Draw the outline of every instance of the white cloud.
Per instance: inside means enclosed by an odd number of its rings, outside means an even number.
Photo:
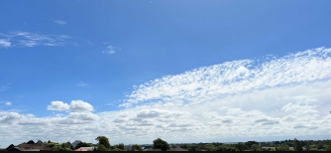
[[[86,111],[93,111],[94,109],[92,105],[88,103],[81,100],[72,100],[70,106],[70,108],[69,109],[73,111],[77,111],[81,112]]]
[[[106,51],[102,51],[102,53],[107,54],[114,54],[115,52],[115,50],[121,50],[121,48],[114,47],[110,45],[108,46]]]
[[[68,24],[64,21],[58,20],[54,21],[52,21],[58,24],[63,25]]]
[[[80,81],[77,85],[80,87],[87,87],[88,85],[88,84],[81,81],[81,83]]]
[[[10,106],[13,104],[10,102],[6,102],[5,105]]]
[[[4,37],[6,39],[0,39],[0,47],[26,47],[45,46],[60,46],[64,45],[66,40],[71,38],[70,36],[66,35],[44,35],[36,33],[25,32],[19,31],[15,31],[17,32],[12,32],[8,34],[1,34],[0,36]]]
[[[10,47],[11,46],[11,42],[8,40],[4,39],[0,39],[0,47]]]
[[[51,105],[48,105],[47,110],[65,111],[69,111],[80,112],[87,112],[94,111],[94,109],[92,105],[88,103],[81,100],[72,100],[70,104],[70,105],[61,101],[53,101],[52,100]]]
[[[95,137],[102,135],[109,137],[111,143],[151,143],[155,139],[159,137],[169,142],[219,142],[256,140],[256,141],[279,140],[298,138],[303,139],[326,139],[330,137],[331,116],[329,112],[331,107],[330,99],[331,83],[330,49],[319,48],[282,57],[264,61],[259,65],[252,60],[235,61],[213,66],[200,68],[177,75],[163,77],[137,86],[128,97],[124,103],[133,106],[117,111],[91,113],[93,106],[86,102],[79,100],[73,100],[70,105],[62,102],[53,103],[51,108],[72,111],[66,115],[57,115],[50,117],[39,118],[34,115],[0,111],[1,132],[0,136],[4,139],[3,143],[8,145],[12,143],[17,144],[28,140],[22,138],[38,139],[41,137],[46,140],[64,142],[68,140],[78,139],[95,143]],[[39,135],[34,135],[32,131],[44,131]]]
[[[52,104],[47,106],[47,110],[51,110],[62,111],[69,110],[69,106],[68,104],[63,102],[64,101],[53,101],[50,103]]]
[[[2,85],[4,86],[0,86],[0,92],[4,91],[10,88],[8,87],[10,86],[6,86]]]
[[[150,100],[172,101],[176,100],[195,101],[206,101],[221,96],[254,90],[292,84],[307,82],[329,78],[331,75],[331,61],[330,57],[331,49],[321,48],[310,50],[293,54],[280,58],[271,60],[267,60],[260,64],[256,61],[247,59],[248,60],[239,60],[211,66],[207,67],[203,67],[182,73],[178,75],[172,75],[153,80],[141,85],[129,95],[127,101],[124,105],[128,106],[142,102],[147,102]]]

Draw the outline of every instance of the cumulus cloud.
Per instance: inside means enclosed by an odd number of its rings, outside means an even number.
[[[0,47],[26,47],[45,46],[62,46],[66,43],[64,42],[71,37],[67,35],[46,35],[35,33],[19,31],[15,31],[17,32],[11,32],[8,34],[1,34],[0,36]],[[1,38],[2,36],[3,38],[2,40]]]
[[[88,103],[81,100],[75,100],[71,101],[71,103],[69,109],[73,111],[77,111],[81,112],[86,111],[93,111],[94,109],[92,105]]]
[[[64,21],[58,20],[54,20],[56,21],[52,21],[58,24],[63,25],[68,24]]]
[[[64,101],[53,101],[50,103],[52,104],[47,106],[47,110],[51,110],[62,111],[69,110],[69,106],[68,104],[63,102]]]
[[[70,105],[62,102],[52,102],[49,108],[72,111],[67,114],[50,117],[39,118],[32,115],[0,111],[0,121],[2,130],[0,135],[8,145],[14,141],[20,142],[27,141],[22,139],[26,136],[37,139],[41,137],[55,141],[64,142],[73,138],[95,143],[94,138],[101,135],[109,137],[111,143],[151,143],[154,139],[159,137],[170,142],[219,142],[256,140],[261,141],[298,138],[309,139],[326,139],[330,137],[331,116],[329,112],[331,107],[330,99],[331,83],[330,48],[318,48],[293,54],[283,57],[262,60],[258,62],[253,60],[244,60],[228,62],[222,64],[199,68],[176,75],[162,77],[137,86],[127,97],[123,105],[130,106],[118,111],[111,111],[92,113],[93,107],[86,102],[79,100],[72,101]],[[32,131],[41,130],[46,134],[40,135],[31,135]]]
[[[47,110],[66,111],[70,111],[81,112],[87,112],[94,111],[94,109],[92,105],[88,103],[81,100],[72,100],[70,104],[70,105],[61,101],[52,101],[50,106],[49,104],[47,107]]]

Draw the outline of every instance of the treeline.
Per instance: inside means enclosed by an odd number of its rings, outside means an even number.
[[[296,139],[292,140],[277,141],[267,142],[261,142],[251,141],[235,143],[231,144],[221,143],[206,143],[188,144],[184,144],[176,145],[184,149],[186,149],[190,151],[331,151],[331,140],[320,140],[316,141],[310,140],[299,140]]]
[[[296,140],[298,139],[281,141],[263,142],[249,141],[229,144],[225,143],[204,143],[182,144],[174,144],[170,145],[165,141],[159,138],[153,141],[153,145],[148,147],[146,146],[143,147],[137,144],[131,145],[126,145],[126,146],[122,143],[114,145],[110,145],[108,138],[104,136],[100,136],[95,139],[99,142],[95,145],[90,143],[81,142],[74,147],[70,142],[60,143],[48,141],[49,142],[44,142],[45,145],[51,148],[55,151],[71,151],[83,147],[93,147],[92,151],[133,151],[154,150],[165,151],[180,147],[181,148],[190,151],[331,151],[331,140],[320,140],[316,141],[310,140]],[[11,148],[16,146],[12,144],[4,150],[8,150]]]

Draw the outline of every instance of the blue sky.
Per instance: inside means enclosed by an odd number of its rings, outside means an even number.
[[[256,124],[263,123],[258,129],[269,128],[262,125],[279,124],[278,131],[282,128],[288,131],[298,128],[310,130],[310,137],[319,139],[324,131],[318,124],[331,124],[327,108],[330,97],[326,91],[331,78],[330,57],[331,23],[329,19],[331,2],[326,0],[314,1],[300,0],[265,1],[261,0],[247,1],[225,0],[193,1],[125,0],[111,1],[101,0],[92,2],[84,0],[63,1],[2,1],[0,5],[0,121],[6,129],[10,127],[10,123],[19,125],[18,129],[28,125],[44,125],[39,127],[56,126],[48,121],[58,121],[58,125],[67,125],[70,130],[77,131],[66,136],[56,135],[49,137],[42,135],[28,136],[23,139],[14,137],[10,131],[0,133],[9,140],[1,144],[19,143],[31,139],[49,139],[59,141],[78,139],[92,142],[99,134],[111,137],[110,141],[114,143],[130,143],[134,140],[149,144],[157,137],[163,137],[170,142],[183,141],[218,141],[256,139],[263,140],[271,137],[272,133],[257,135],[221,134],[216,137],[211,136],[208,132],[222,129],[221,127],[214,129],[204,127],[203,119],[195,120],[195,116],[212,118],[208,124],[219,125],[240,121],[230,112],[239,112],[252,113],[263,118],[251,122]],[[293,114],[286,114],[298,109],[305,109],[310,116],[317,117],[319,122],[314,125],[307,121],[301,121],[287,127],[285,123]],[[179,114],[193,125],[183,125],[171,120],[160,123],[163,114]],[[108,126],[105,131],[100,130],[103,126],[89,127],[90,123],[97,124],[104,119]],[[78,125],[86,126],[85,136],[73,137],[83,132],[75,129]],[[178,133],[181,138],[164,135],[170,127],[175,127],[171,133]],[[304,138],[308,137],[304,132],[292,135],[288,138],[300,137]],[[192,129],[200,131],[202,135],[188,136]],[[139,123],[129,121],[139,116],[143,118]],[[151,131],[148,137],[141,137],[145,130]],[[287,135],[280,133],[274,137],[285,139]],[[121,138],[117,138],[112,132],[116,130]],[[32,123],[22,123],[25,118]],[[80,123],[80,119],[89,122]],[[299,116],[306,114],[294,114]]]

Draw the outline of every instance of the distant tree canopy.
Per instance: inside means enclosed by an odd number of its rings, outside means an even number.
[[[234,145],[239,151],[243,151],[249,149],[244,143],[238,143]]]
[[[294,150],[297,151],[303,151],[302,145],[300,141],[295,138],[294,141]]]
[[[249,148],[252,148],[250,147],[254,144],[257,144],[258,146],[259,143],[255,141],[248,141],[244,143],[246,144],[245,145]]]
[[[75,148],[76,149],[80,148],[81,147],[90,147],[94,146],[90,143],[81,142],[77,144]]]
[[[94,140],[97,140],[99,145],[101,145],[101,144],[105,146],[103,147],[107,147],[105,148],[110,149],[111,146],[107,137],[103,136],[99,136]]]
[[[121,150],[124,150],[125,146],[123,143],[119,143],[121,144],[116,145],[117,148]]]
[[[108,151],[108,150],[103,144],[99,144],[96,151]]]
[[[154,140],[153,143],[153,149],[161,149],[162,151],[166,151],[170,148],[168,143],[165,141],[159,138],[158,138]]]
[[[205,144],[204,147],[205,150],[210,151],[214,151],[215,150],[215,146],[212,144]]]
[[[258,144],[254,144],[251,146],[251,150],[256,151],[262,151],[262,147]]]
[[[132,150],[130,151],[137,151],[135,150],[142,151],[142,149],[140,145],[136,144],[132,146]]]
[[[69,150],[74,150],[74,149],[73,145],[69,142],[65,142],[67,143],[62,143],[61,146],[63,148],[69,148],[67,149],[65,150],[71,149]]]

